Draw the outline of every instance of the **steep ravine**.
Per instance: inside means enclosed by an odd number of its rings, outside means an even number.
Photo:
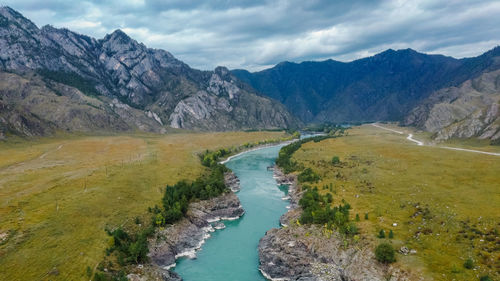
[[[259,246],[260,270],[269,280],[290,280],[311,281],[328,280],[357,281],[364,280],[368,281],[385,280],[391,275],[391,280],[419,280],[394,266],[381,264],[375,261],[372,247],[362,240],[355,245],[350,242],[348,246],[344,246],[344,239],[339,234],[334,232],[330,237],[326,237],[321,226],[311,225],[299,225],[297,221],[301,212],[298,202],[302,194],[299,190],[295,176],[283,174],[280,169],[276,167],[275,174],[278,184],[289,184],[290,207],[289,211],[281,217],[280,221],[283,227],[270,229],[260,241]]]

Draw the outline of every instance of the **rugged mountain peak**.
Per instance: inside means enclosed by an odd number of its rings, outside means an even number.
[[[133,41],[135,41],[131,38],[124,32],[120,29],[117,29],[111,33],[106,35],[103,40],[106,41],[112,41],[116,43],[125,44],[127,44]]]
[[[102,44],[106,51],[113,53],[122,53],[130,51],[134,51],[146,49],[144,45],[139,43],[128,36],[126,33],[119,29],[117,29],[112,33],[105,36],[101,41]]]
[[[400,49],[396,50],[392,49],[388,49],[385,51],[380,53],[373,56],[372,59],[377,61],[378,60],[394,62],[398,63],[402,60],[407,59],[411,59],[418,58],[422,56],[428,56],[426,55],[418,52],[412,49],[408,48],[406,49]]]
[[[236,80],[236,78],[232,76],[232,75],[228,68],[227,68],[223,66],[219,66],[214,69],[214,74],[218,75],[221,79],[226,81],[231,82],[234,80]]]
[[[163,131],[165,122],[169,121],[173,127],[208,130],[233,130],[243,128],[282,128],[291,126],[297,122],[282,106],[256,94],[247,88],[224,67],[218,67],[213,72],[193,69],[164,50],[147,48],[144,44],[138,42],[119,29],[99,40],[64,29],[46,25],[41,29],[12,9],[4,7],[0,11],[0,69],[16,73],[22,76],[15,79],[35,80],[30,76],[33,71],[39,72],[45,78],[38,82],[40,87],[57,88],[55,92],[65,97],[58,99],[56,106],[68,107],[65,123],[71,123],[77,119],[76,123],[81,125],[79,130],[92,130],[94,123],[102,124],[102,128],[107,127],[133,129],[152,131]],[[31,100],[17,100],[13,98],[4,108],[14,108],[22,103],[25,110],[17,113],[17,117],[30,117],[33,111],[41,118],[41,123],[56,124],[59,129],[63,124],[58,123],[51,110],[43,111],[47,105],[44,101],[54,100],[54,93],[48,92],[41,99],[41,104],[32,104]],[[97,96],[98,100],[93,105],[97,111],[92,110],[93,118],[108,120],[119,118],[111,123],[88,119],[85,114],[89,109],[85,95]],[[4,128],[18,128],[9,124],[8,118],[2,119],[2,115],[13,117],[7,110],[0,114],[0,135]],[[75,97],[74,93],[79,90],[81,95],[81,104],[64,103],[66,97]],[[78,114],[70,115],[76,108],[79,107]],[[33,89],[31,97],[36,95],[38,89]],[[71,125],[64,130],[73,130]]]
[[[235,84],[234,80],[237,78],[234,78],[226,67],[218,66],[214,71],[209,81],[209,86],[207,87],[207,91],[214,94],[218,96],[227,96],[230,100],[235,98],[240,91],[239,87]]]
[[[229,70],[226,67],[222,66],[217,66],[214,70],[215,73],[221,75],[221,76],[225,76],[229,74]]]
[[[7,6],[2,6],[4,7],[0,7],[0,28],[6,28],[11,26],[11,24],[12,24],[27,31],[31,31],[38,30],[37,26],[32,22],[21,14],[15,10]]]
[[[295,63],[287,61],[283,61],[279,63],[274,67],[279,68],[283,68],[288,66],[295,65]]]
[[[0,15],[1,15],[11,20],[22,19],[29,21],[25,18],[20,13],[13,9],[7,6],[1,6],[0,9]]]

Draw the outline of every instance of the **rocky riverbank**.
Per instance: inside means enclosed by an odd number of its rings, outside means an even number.
[[[152,280],[179,281],[183,279],[170,269],[175,266],[176,259],[183,257],[195,258],[197,249],[198,251],[205,241],[215,229],[222,229],[224,226],[222,221],[227,220],[232,220],[240,218],[244,213],[243,209],[238,198],[234,193],[240,189],[238,178],[231,172],[225,173],[225,181],[229,191],[215,198],[191,203],[188,211],[186,217],[174,224],[158,231],[150,242],[149,253],[151,264],[142,270],[147,277],[134,274],[129,275],[129,280]]]
[[[260,270],[267,279],[272,280],[322,281],[333,280],[337,281],[386,280],[391,276],[391,280],[419,280],[411,276],[395,267],[381,264],[375,261],[372,247],[366,242],[355,242],[347,240],[337,233],[328,233],[322,226],[310,225],[299,225],[297,221],[301,212],[298,202],[301,196],[294,176],[283,174],[279,168],[275,168],[275,178],[279,184],[289,184],[289,194],[291,203],[289,211],[281,217],[280,221],[283,227],[269,230],[259,243]]]

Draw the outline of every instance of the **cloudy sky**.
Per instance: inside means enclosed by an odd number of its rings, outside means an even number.
[[[464,0],[361,1],[305,0],[241,0],[237,1],[221,0],[111,0],[107,1],[31,0],[3,0],[2,4],[18,10],[40,27],[48,23],[56,27],[65,27],[77,32],[99,38],[119,28],[135,39],[151,47],[165,49],[193,67],[212,70],[217,65],[254,70],[263,69],[285,60],[293,61],[333,59],[347,61],[375,54],[386,49],[412,48],[422,52],[443,54],[456,57],[476,56],[493,47],[500,44],[500,1]]]

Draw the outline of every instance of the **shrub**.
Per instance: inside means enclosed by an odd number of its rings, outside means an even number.
[[[359,214],[356,214],[355,221],[357,222],[361,221],[360,220]]]
[[[481,276],[479,280],[482,281],[494,281],[487,275],[483,276]]]
[[[474,266],[474,261],[470,258],[468,258],[464,263],[464,265],[463,263],[464,268],[468,269],[472,269]]]
[[[331,161],[333,165],[337,165],[340,164],[340,160],[338,156],[334,156]]]
[[[389,239],[393,239],[394,237],[393,231],[391,229],[388,236]]]
[[[159,213],[154,217],[154,222],[155,226],[161,226],[165,224],[165,218],[161,215],[163,214]]]
[[[87,265],[86,271],[87,277],[91,277],[92,275],[92,270],[89,265],[88,267]]]
[[[365,213],[365,217],[364,215],[365,220],[368,220],[369,216],[368,218],[368,213]]]
[[[382,231],[381,229],[377,237],[381,239],[385,238],[385,232],[382,228]]]
[[[318,224],[327,224],[329,228],[336,227],[340,229],[340,231],[346,234],[354,234],[358,233],[357,227],[353,224],[349,224],[349,211],[351,207],[348,203],[331,208],[330,205],[333,199],[330,193],[323,195],[319,194],[317,188],[307,188],[299,201],[299,205],[302,207],[303,211],[300,218],[300,223],[305,224],[311,223]]]
[[[390,263],[395,262],[395,251],[391,244],[385,242],[378,245],[375,250],[375,254],[377,261],[381,262],[382,263]]]
[[[359,231],[357,227],[354,223],[351,223],[347,225],[345,232],[347,234],[354,235],[359,233]]]
[[[316,174],[311,168],[307,168],[299,174],[297,178],[299,182],[303,183],[304,182],[315,182],[319,181],[320,178],[318,174]]]

